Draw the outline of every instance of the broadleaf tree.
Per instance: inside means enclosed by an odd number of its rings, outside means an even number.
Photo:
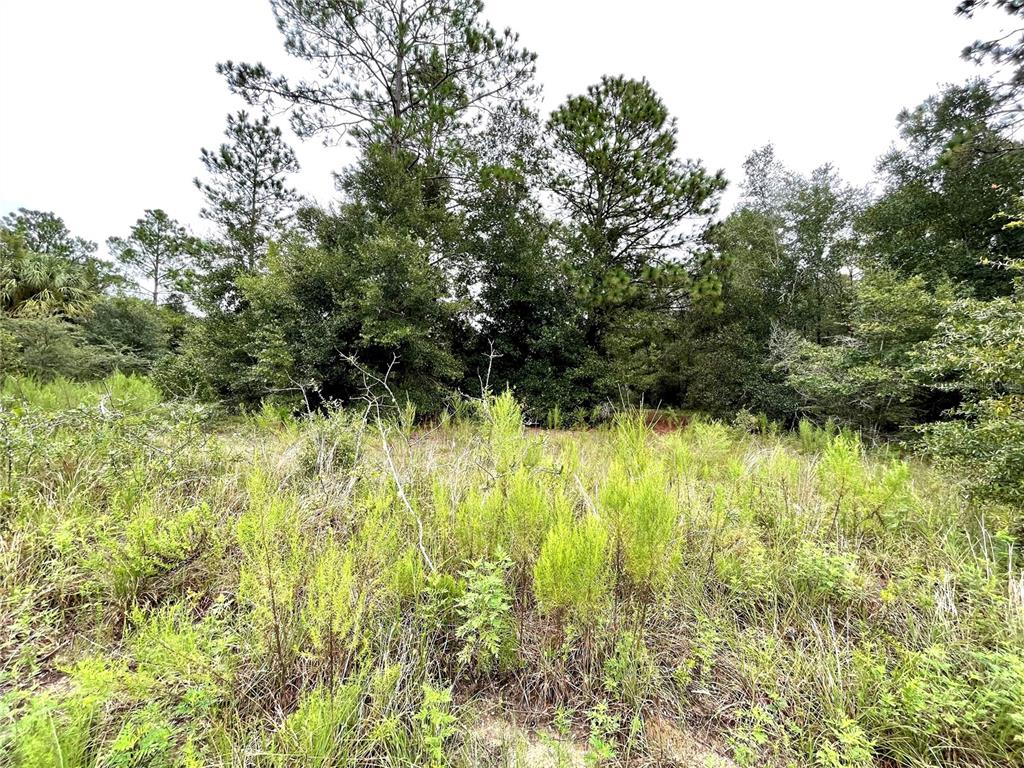
[[[913,110],[904,110],[899,117],[901,140],[879,162],[878,171],[884,182],[883,192],[860,219],[859,227],[866,239],[863,259],[867,264],[892,268],[908,277],[921,273],[935,285],[947,278],[968,284],[981,298],[1007,294],[1013,288],[1010,272],[992,269],[987,265],[1017,258],[1024,250],[1024,231],[1005,229],[999,212],[1007,210],[1024,191],[1024,145],[990,115],[994,98],[988,85],[977,81],[963,85],[948,87]]]

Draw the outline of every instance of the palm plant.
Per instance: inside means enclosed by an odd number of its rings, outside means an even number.
[[[87,310],[91,294],[87,276],[79,266],[59,256],[30,252],[20,237],[12,233],[4,233],[0,238],[0,313],[9,316],[29,317],[56,316],[74,317],[82,314]]]

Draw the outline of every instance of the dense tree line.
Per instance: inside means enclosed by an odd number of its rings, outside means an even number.
[[[320,76],[301,81],[250,62],[219,65],[231,89],[256,108],[287,114],[298,137],[348,138],[359,158],[336,173],[339,197],[329,210],[308,205],[288,184],[298,164],[281,131],[265,116],[229,115],[223,145],[201,153],[203,216],[217,230],[215,239],[196,238],[162,210],[147,210],[126,236],[109,239],[116,266],[96,257],[96,246],[71,235],[58,216],[23,210],[4,218],[0,242],[0,360],[6,370],[89,377],[115,368],[150,371],[164,388],[245,408],[271,396],[316,402],[360,396],[364,371],[390,372],[392,389],[428,416],[462,393],[509,386],[539,422],[585,421],[623,398],[723,415],[758,412],[773,420],[830,419],[881,434],[920,429],[940,454],[953,460],[969,453],[991,490],[1012,492],[1024,472],[1024,319],[1020,270],[1024,252],[1024,147],[1014,135],[1021,116],[1021,42],[1012,37],[971,45],[964,56],[1002,64],[1002,79],[949,86],[899,117],[899,138],[877,163],[878,192],[853,188],[827,164],[805,176],[787,169],[769,146],[752,151],[745,165],[741,203],[724,218],[717,214],[725,177],[690,159],[676,120],[646,80],[607,76],[544,118],[535,109],[534,57],[511,31],[496,31],[485,21],[480,0],[371,0],[361,3],[271,1],[288,50]],[[963,2],[957,12],[969,16],[990,2]],[[1019,3],[993,2],[1011,15],[1023,13]]]

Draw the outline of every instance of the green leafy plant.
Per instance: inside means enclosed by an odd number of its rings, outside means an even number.
[[[450,689],[439,689],[425,683],[423,687],[423,697],[421,705],[413,716],[424,751],[425,763],[430,768],[446,768],[451,764],[448,753],[448,746],[458,732],[456,716],[452,713],[452,698]]]
[[[506,583],[506,574],[510,567],[508,558],[494,562],[477,560],[463,575],[466,589],[455,605],[460,621],[455,633],[464,644],[458,655],[459,662],[485,672],[510,660],[515,651],[515,638],[513,629],[511,600]]]

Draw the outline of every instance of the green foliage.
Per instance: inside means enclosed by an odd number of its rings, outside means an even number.
[[[749,528],[736,526],[731,528],[722,535],[718,550],[715,554],[714,566],[716,577],[739,605],[756,604],[770,597],[774,592],[776,583],[771,560],[771,553],[765,546],[755,531]]]
[[[93,768],[99,761],[101,745],[96,737],[102,735],[104,726],[103,709],[115,693],[117,686],[116,676],[102,664],[92,661],[82,663],[75,671],[75,687],[72,692],[64,696],[42,694],[29,697],[27,703],[9,732],[0,737],[0,744],[7,738],[12,748],[11,754],[15,768],[48,768],[55,765],[70,768]]]
[[[464,352],[471,379],[463,384],[469,392],[480,387],[476,376],[490,374],[490,387],[497,392],[508,386],[536,421],[552,407],[568,411],[588,401],[588,395],[575,385],[576,369],[582,365],[586,352],[579,328],[579,316],[570,278],[564,267],[564,256],[557,251],[554,223],[545,216],[537,194],[541,165],[546,156],[538,117],[528,110],[512,107],[496,111],[477,146],[474,171],[480,178],[463,202],[466,211],[458,249],[465,253],[479,290],[474,291],[480,326],[476,342]]]
[[[109,248],[145,286],[151,302],[114,295],[125,283],[53,214],[23,209],[4,218],[0,234],[0,683],[0,755],[15,768],[155,768],[508,764],[514,755],[487,742],[487,710],[555,711],[556,761],[592,764],[664,762],[655,746],[681,711],[744,765],[1024,765],[1024,578],[1018,553],[1024,538],[1024,288],[1019,282],[1024,165],[1011,109],[1019,82],[954,86],[900,116],[901,142],[878,163],[883,192],[871,202],[826,164],[805,176],[785,169],[768,146],[748,157],[743,200],[732,214],[712,225],[725,178],[679,157],[678,125],[647,81],[607,76],[542,121],[532,108],[534,56],[485,21],[480,0],[273,1],[286,49],[313,69],[297,81],[255,64],[220,64],[231,88],[255,106],[288,111],[298,135],[347,133],[357,156],[337,173],[339,200],[329,210],[304,206],[284,183],[298,163],[269,117],[229,116],[224,146],[202,154],[204,217],[218,226],[217,242],[201,242],[156,208]],[[978,43],[970,56],[1014,63],[1015,39]],[[916,425],[935,466],[904,451]],[[369,399],[381,430],[346,408]],[[962,2],[961,14],[992,4],[1017,15],[1016,2]],[[217,420],[188,398],[225,402]]]
[[[613,652],[605,661],[603,671],[603,687],[610,696],[626,705],[633,711],[640,711],[654,691],[657,684],[658,671],[650,652],[642,640],[633,634],[624,634],[617,639]]]
[[[961,393],[962,403],[954,412],[957,420],[932,424],[923,428],[932,453],[962,476],[980,494],[1015,502],[1024,499],[1024,342],[1024,288],[1018,284],[1014,294],[987,302],[969,299],[956,302],[919,358],[919,371],[939,383],[935,386]]]
[[[0,371],[4,376],[18,374],[44,379],[49,379],[54,377],[84,379],[95,377],[105,366],[104,356],[86,344],[78,327],[56,318],[9,318],[0,316]]]
[[[675,231],[681,219],[712,214],[716,207],[716,197],[725,184],[721,174],[708,174],[698,162],[683,163],[676,158],[677,128],[664,105],[647,81],[605,76],[598,84],[589,87],[586,95],[573,97],[552,114],[549,125],[562,166],[552,179],[552,189],[578,217],[579,233],[585,246],[585,261],[580,266],[591,285],[587,288],[614,302],[626,298],[604,280],[615,270],[622,270],[628,283],[641,277],[645,268],[665,263],[667,254],[686,240]]]
[[[93,379],[116,370],[143,371],[167,348],[156,318],[126,311],[125,305],[98,294],[108,281],[95,266],[91,253],[95,246],[71,238],[62,222],[51,214],[21,210],[10,228],[0,229],[0,376],[18,373],[47,378],[58,376]],[[134,321],[129,340],[113,324],[129,317]],[[27,250],[30,241],[39,252]]]
[[[171,572],[185,563],[206,545],[207,526],[210,510],[202,505],[192,509],[176,510],[170,515],[154,509],[155,499],[143,498],[134,502],[134,507],[122,517],[122,530],[113,535],[99,534],[93,551],[82,554],[82,566],[87,576],[93,579],[104,600],[116,608],[122,615],[154,588],[152,582],[160,575]]]
[[[142,607],[134,608],[129,617],[131,631],[126,644],[136,662],[139,675],[153,680],[158,688],[157,700],[165,702],[175,715],[196,719],[211,716],[230,703],[231,697],[230,683],[238,661],[235,654],[239,641],[237,630],[232,624],[231,607],[227,600],[218,598],[207,612],[197,618],[197,605],[189,600],[172,603],[150,611]]]
[[[262,644],[262,651],[272,657],[282,678],[287,672],[301,638],[298,597],[304,584],[306,567],[310,556],[309,545],[301,530],[301,518],[295,499],[274,493],[268,477],[256,471],[248,480],[249,508],[238,518],[236,535],[242,556],[239,572],[238,599],[249,609],[251,628]]]
[[[450,689],[438,689],[424,682],[423,689],[423,700],[413,719],[418,729],[418,734],[424,748],[424,764],[430,768],[447,768],[450,764],[446,748],[448,744],[457,735],[456,718],[452,712],[452,697]]]
[[[186,232],[185,228],[159,208],[146,211],[143,217],[137,220],[126,238],[114,237],[109,239],[107,245],[117,261],[139,281],[140,288],[150,294],[153,306],[179,297],[188,291],[190,260],[200,251],[200,243]]]
[[[616,752],[614,739],[621,726],[619,718],[609,710],[607,702],[602,701],[587,712],[589,731],[588,744],[590,751],[587,756],[587,764],[594,766],[613,760],[616,756]]]
[[[138,378],[119,376],[102,385],[8,379],[3,386],[0,611],[12,619],[0,626],[5,696],[0,707],[0,746],[17,766],[69,765],[194,766],[233,761],[261,766],[328,765],[351,762],[447,766],[474,759],[477,738],[466,717],[497,689],[547,693],[581,728],[563,727],[562,758],[579,751],[571,739],[589,740],[586,760],[597,763],[656,757],[652,733],[682,704],[696,723],[723,738],[740,764],[927,764],[939,751],[950,765],[1019,765],[1022,602],[1017,547],[1019,524],[1012,508],[961,495],[956,484],[926,465],[873,450],[847,431],[804,428],[804,444],[787,434],[700,421],[668,436],[653,433],[638,410],[618,416],[614,430],[566,431],[539,440],[522,426],[522,410],[508,394],[487,401],[483,423],[390,434],[390,464],[373,432],[364,433],[357,462],[325,462],[319,474],[301,472],[294,459],[310,425],[269,407],[259,417],[215,424],[203,433],[176,421],[196,418]]]
[[[349,684],[332,691],[321,686],[313,689],[303,696],[294,712],[289,715],[274,734],[271,766],[306,766],[321,768],[341,764],[356,758],[358,745],[356,728],[359,722],[361,689],[358,685]]]
[[[823,346],[793,334],[776,336],[773,343],[777,369],[785,373],[787,385],[797,392],[810,410],[865,429],[891,431],[913,422],[932,407],[933,400],[927,386],[928,378],[919,376],[917,356],[955,300],[949,284],[940,285],[933,293],[920,275],[904,281],[889,271],[872,271],[858,280],[854,289],[850,334],[841,345]]]
[[[721,255],[712,265],[722,284],[719,312],[693,311],[684,320],[679,351],[669,361],[681,356],[687,405],[723,416],[743,407],[764,412],[774,418],[792,420],[807,396],[794,391],[772,362],[772,346],[779,338],[824,343],[845,332],[851,283],[848,271],[857,252],[853,224],[863,202],[863,193],[841,181],[830,166],[822,166],[806,177],[784,168],[770,145],[753,152],[745,162],[744,198],[739,208],[707,234]]]
[[[941,645],[933,645],[918,651],[903,649],[890,664],[871,655],[865,649],[854,656],[857,671],[857,696],[863,710],[862,722],[866,732],[873,736],[880,752],[891,752],[898,760],[928,755],[930,742],[942,733],[955,736],[948,752],[953,759],[965,760],[972,751],[984,755],[995,764],[1019,765],[1024,723],[1020,715],[1023,695],[1021,658],[1017,655],[1000,652],[975,652],[963,654]],[[976,740],[980,733],[992,734],[997,740],[984,745]],[[896,732],[903,732],[905,737],[886,746]]]
[[[830,337],[841,327],[850,279],[842,273],[850,267],[855,253],[854,221],[863,203],[863,193],[843,182],[829,165],[821,166],[805,177],[789,171],[776,159],[773,147],[769,145],[752,153],[745,162],[746,173],[744,210],[747,215],[736,231],[731,245],[735,253],[733,260],[753,261],[747,271],[747,280],[759,273],[760,285],[748,287],[763,295],[753,308],[756,313],[766,303],[776,321],[819,343]]]
[[[844,718],[832,726],[832,740],[824,742],[816,751],[814,757],[815,765],[831,768],[868,768],[875,764],[873,757],[874,745],[857,722],[848,718]]]
[[[293,152],[283,141],[280,129],[270,125],[269,115],[253,122],[244,111],[234,115],[228,115],[225,135],[230,141],[215,151],[203,149],[200,157],[209,177],[206,182],[196,179],[194,183],[207,200],[201,215],[216,225],[228,252],[225,259],[219,259],[214,270],[217,274],[207,278],[209,289],[205,298],[215,305],[231,297],[224,295],[229,291],[236,271],[252,272],[263,264],[267,242],[280,231],[289,213],[288,208],[297,202],[297,194],[285,186],[285,176],[298,171],[298,164]]]
[[[96,244],[71,234],[63,220],[51,212],[22,209],[3,217],[0,226],[0,310],[5,314],[20,314],[24,316],[51,316],[78,317],[103,292],[111,288],[120,288],[124,281],[109,264],[95,256]]]
[[[807,453],[821,452],[830,446],[835,431],[834,426],[831,422],[827,422],[824,428],[819,428],[811,421],[807,419],[801,419],[797,426],[797,436],[801,449]]]
[[[851,555],[834,554],[811,542],[803,542],[799,547],[791,570],[788,575],[796,592],[805,595],[814,602],[832,603],[839,607],[843,607],[863,593],[866,585],[863,575],[859,572],[855,558]]]
[[[9,378],[2,381],[2,393],[5,398],[10,398],[17,405],[50,413],[73,410],[80,407],[94,407],[105,401],[116,411],[141,414],[159,405],[162,399],[159,391],[147,378],[116,373],[101,381],[84,383],[60,378],[44,382],[26,377]]]
[[[149,303],[133,298],[120,297],[101,300],[95,303],[88,318],[83,325],[84,342],[104,353],[107,359],[103,364],[103,374],[115,371],[147,373],[159,359],[170,352],[171,331],[174,321],[171,309],[156,310]]]
[[[1010,275],[986,268],[985,262],[1001,262],[1019,255],[1024,233],[1005,229],[997,214],[1010,208],[1013,200],[1024,192],[1024,153],[1010,131],[1001,129],[991,88],[980,80],[960,86],[950,86],[913,110],[905,110],[900,116],[900,130],[903,142],[881,158],[878,169],[886,184],[885,192],[867,211],[859,224],[867,237],[865,260],[890,267],[909,277],[921,273],[934,285],[947,278],[968,283],[982,299],[1007,294],[1011,287]]]
[[[509,555],[524,572],[535,561],[551,528],[571,515],[571,504],[564,491],[557,483],[552,483],[539,471],[521,468],[508,478],[506,493],[506,508],[503,518],[502,534],[503,544]]]
[[[507,664],[515,653],[515,638],[513,632],[511,598],[506,587],[506,575],[511,563],[506,559],[495,562],[478,561],[462,574],[465,584],[465,591],[454,606],[460,621],[455,633],[464,644],[458,655],[459,662],[466,666],[472,666],[484,673],[496,667]]]
[[[355,462],[362,433],[366,425],[361,415],[335,407],[329,409],[327,413],[317,413],[309,414],[302,424],[303,439],[298,460],[301,470],[313,476],[323,476],[352,467]]]
[[[320,79],[310,84],[271,74],[263,65],[226,63],[217,65],[232,89],[254,104],[273,100],[296,109],[295,128],[304,136],[337,129],[340,124],[352,127],[363,142],[385,142],[391,149],[428,147],[431,136],[451,141],[450,134],[472,118],[472,110],[490,106],[501,97],[514,98],[530,85],[535,55],[518,47],[518,36],[507,30],[498,33],[482,17],[483,3],[466,0],[421,3],[413,6],[388,0],[374,0],[355,7],[340,8],[328,3],[279,2],[273,7],[289,53],[315,63]]]
[[[964,58],[978,63],[988,60],[999,66],[1009,65],[1004,71],[1006,82],[999,84],[995,94],[997,114],[1004,107],[1011,106],[1024,85],[1024,35],[1019,35],[1021,29],[994,39],[978,40],[963,50],[962,54]],[[1024,16],[1024,7],[1012,0],[961,0],[956,7],[956,14],[971,18],[980,10],[989,6],[1001,9],[1011,16]],[[1008,120],[1014,122],[1012,116]]]
[[[91,265],[97,248],[96,244],[71,234],[63,220],[53,213],[20,208],[2,218],[2,226],[4,230],[20,239],[26,250],[32,253],[48,255],[81,266]]]
[[[360,636],[360,624],[365,606],[364,598],[355,574],[356,559],[351,551],[343,551],[336,542],[328,541],[312,564],[309,581],[305,588],[301,619],[303,627],[308,636],[309,647],[313,652],[325,657],[333,664],[335,655],[340,656],[353,653]]]
[[[540,609],[545,612],[558,614],[567,613],[579,620],[591,622],[599,615],[608,597],[609,553],[608,534],[602,522],[595,515],[588,515],[579,521],[562,520],[552,528],[545,539],[535,566],[533,588]]]
[[[249,308],[241,316],[206,326],[184,342],[182,368],[175,376],[178,390],[197,385],[230,400],[258,400],[273,391],[305,386],[311,397],[344,400],[363,394],[366,381],[346,357],[356,358],[361,366],[382,378],[392,368],[389,384],[400,402],[411,401],[422,414],[437,413],[445,387],[461,373],[460,364],[451,352],[451,335],[455,330],[454,307],[439,300],[445,289],[444,274],[431,263],[426,247],[408,235],[387,230],[367,240],[315,247],[297,236],[288,239],[269,255],[267,271],[239,278],[240,291]],[[248,338],[243,348],[236,346],[240,334]],[[212,366],[202,360],[208,353],[214,359]]]
[[[679,252],[695,238],[681,225],[684,220],[709,217],[717,208],[717,197],[726,184],[721,172],[708,173],[699,161],[680,161],[677,157],[677,126],[648,81],[605,76],[584,95],[572,97],[552,114],[548,123],[556,159],[548,184],[569,214],[570,225],[565,237],[577,303],[585,310],[583,345],[595,354],[579,361],[579,376],[596,382],[599,396],[615,396],[617,387],[633,387],[641,393],[652,391],[652,368],[657,369],[656,351],[649,361],[628,360],[628,351],[637,347],[635,336],[642,333],[642,345],[656,349],[665,337],[664,326],[673,316],[662,309],[709,290],[713,295],[721,290],[712,273],[700,273],[700,259],[686,258]],[[643,325],[652,317],[634,310],[659,310],[656,334],[643,334]],[[609,359],[619,364],[612,376],[602,369]]]
[[[499,475],[504,475],[513,471],[521,464],[522,458],[521,452],[524,431],[522,409],[510,391],[506,390],[501,395],[494,397],[487,396],[483,403],[484,411],[484,429],[495,472]]]
[[[86,271],[82,266],[54,253],[38,253],[30,251],[21,235],[5,228],[0,230],[0,315],[10,317],[44,317],[48,316],[75,317],[85,314],[91,301],[95,296]]]
[[[0,732],[0,745],[5,737],[10,738],[12,765],[18,768],[31,768],[56,765],[71,768],[99,768],[104,765],[119,768],[171,768],[179,763],[175,761],[178,727],[156,702],[136,706],[131,699],[133,693],[149,693],[147,682],[124,667],[98,658],[84,659],[68,670],[71,685],[57,693],[44,692],[31,695],[8,733]]]
[[[1011,272],[993,268],[1019,258],[1023,230],[1012,219],[1022,193],[1021,152],[1006,99],[1020,90],[1012,83],[954,85],[900,116],[901,142],[878,163],[884,190],[876,201],[842,181],[827,163],[805,176],[785,168],[769,145],[749,155],[741,203],[724,221],[710,224],[726,180],[694,160],[680,160],[678,125],[647,80],[607,76],[542,119],[532,107],[534,58],[511,32],[487,24],[480,0],[408,4],[384,0],[347,5],[283,0],[272,4],[287,51],[314,67],[305,80],[272,72],[261,64],[219,64],[230,88],[255,106],[286,110],[301,137],[347,130],[358,154],[337,173],[341,198],[331,210],[303,206],[285,181],[298,163],[269,116],[229,115],[224,145],[202,153],[204,216],[218,226],[217,242],[201,243],[159,209],[148,210],[127,237],[108,240],[114,256],[143,282],[160,314],[106,294],[124,283],[53,214],[23,209],[4,218],[0,284],[3,306],[0,357],[5,372],[90,377],[116,370],[153,372],[163,391],[248,409],[289,392],[310,407],[358,398],[387,374],[397,404],[411,402],[421,420],[441,416],[443,403],[479,387],[514,390],[532,424],[557,411],[566,423],[601,421],[606,402],[644,402],[703,411],[727,419],[742,408],[791,425],[808,412],[885,435],[939,419],[959,398],[914,359],[956,297],[1004,298],[1013,292]],[[1013,44],[994,40],[972,48],[974,58],[1013,57]],[[543,205],[545,193],[563,204],[557,213]]]
[[[172,752],[174,735],[173,726],[158,710],[145,709],[125,721],[111,743],[103,764],[116,768],[172,768],[173,764]]]
[[[632,585],[642,593],[649,593],[665,585],[670,573],[670,565],[678,534],[679,511],[670,488],[667,467],[647,452],[648,431],[643,422],[634,417],[621,419],[617,427],[619,456],[608,469],[607,480],[602,489],[600,498],[602,515],[607,521],[615,565]]]

